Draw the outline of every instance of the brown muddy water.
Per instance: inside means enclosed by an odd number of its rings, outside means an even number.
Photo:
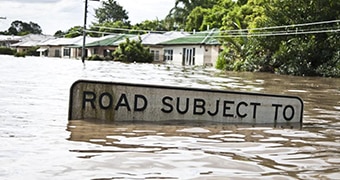
[[[211,68],[193,67],[178,67],[170,65],[142,64],[126,64],[114,62],[87,62],[85,67],[80,61],[37,57],[16,58],[9,56],[0,56],[0,179],[215,179],[340,179],[340,78],[297,77],[258,73],[221,72]],[[77,120],[67,121],[68,111],[69,89],[72,83],[79,79],[180,86],[276,94],[297,95],[304,100],[304,123],[302,128],[286,129],[260,126],[252,127],[222,124],[174,123],[114,123]]]

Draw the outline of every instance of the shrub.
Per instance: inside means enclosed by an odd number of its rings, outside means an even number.
[[[96,54],[92,55],[87,59],[90,60],[96,61],[100,61],[104,60],[104,58]]]
[[[25,57],[26,55],[26,53],[24,52],[17,52],[13,55],[16,57]]]
[[[10,48],[4,47],[0,47],[0,54],[9,55],[14,55],[15,52],[16,51]]]

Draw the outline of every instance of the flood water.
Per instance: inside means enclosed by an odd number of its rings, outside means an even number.
[[[220,72],[212,68],[192,67],[178,67],[171,65],[143,64],[127,64],[115,62],[87,62],[85,67],[80,61],[37,57],[15,58],[11,56],[0,56],[0,179],[215,179],[340,179],[340,78],[298,77],[259,73]],[[115,123],[78,120],[68,121],[68,110],[69,90],[72,83],[80,79],[191,87],[276,94],[297,95],[304,100],[304,123],[302,128],[287,129],[258,126],[254,127],[220,124],[197,124],[179,123],[175,124]]]

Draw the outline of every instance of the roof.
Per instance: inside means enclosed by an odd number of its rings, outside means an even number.
[[[83,41],[83,36],[77,36],[79,37],[69,38],[59,38],[49,39],[45,41],[38,43],[39,46],[54,46],[71,45],[81,45]],[[92,42],[98,39],[99,38],[87,37],[86,36],[86,41],[91,42]]]
[[[136,36],[135,35],[123,34],[115,34],[117,35],[113,35],[105,36],[103,37],[98,40],[96,40],[92,42],[86,44],[86,47],[92,47],[109,46],[114,46],[119,45],[116,42],[124,40],[127,38],[132,37]]]
[[[23,36],[20,38],[20,42],[13,44],[10,46],[16,47],[20,46],[23,47],[27,47],[36,46],[40,43],[50,39],[54,39],[54,37],[49,35],[43,35],[33,34],[30,34]]]
[[[19,36],[7,35],[0,35],[0,41],[18,41],[23,37]]]
[[[198,32],[197,32],[191,35],[183,37],[178,38],[160,43],[162,45],[189,45],[196,44],[200,45],[204,44],[213,45],[219,45],[220,43],[217,38],[213,37],[219,35],[219,30],[215,28],[208,31]]]
[[[142,42],[143,45],[156,45],[162,42],[174,39],[181,37],[185,37],[185,36],[189,35],[189,33],[183,32],[174,31],[170,31],[162,34],[158,33],[149,33],[138,36],[133,37],[129,40],[137,40],[140,38]],[[117,44],[119,44],[126,41],[124,40],[120,40],[122,41],[117,41]]]

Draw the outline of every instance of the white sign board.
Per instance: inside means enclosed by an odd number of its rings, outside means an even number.
[[[303,114],[303,101],[298,97],[293,96],[262,94],[256,93],[226,91],[220,90],[202,89],[135,84],[78,80],[72,85],[70,93],[69,116],[69,120],[92,119],[114,121],[166,121],[177,120],[186,121],[190,120],[239,124],[287,124],[295,123],[302,124]]]

